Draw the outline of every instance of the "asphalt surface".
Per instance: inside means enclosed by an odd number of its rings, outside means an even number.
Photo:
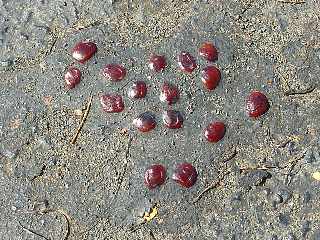
[[[181,239],[320,239],[320,183],[316,173],[320,171],[320,97],[319,93],[320,71],[320,4],[319,0],[291,1],[238,1],[232,0],[210,1],[32,1],[0,0],[0,219],[0,239]],[[172,107],[182,112],[185,118],[183,130],[167,130],[161,122],[161,112],[168,107],[159,101],[159,89],[164,80],[174,82],[181,89],[181,99]],[[209,64],[198,56],[198,47],[205,41],[213,41],[219,50],[219,60],[214,64],[222,70],[222,81],[213,92],[205,91],[200,80],[200,70]],[[271,106],[267,114],[256,120],[249,118],[245,112],[245,99],[252,90],[259,90],[267,95]],[[198,180],[192,188],[184,189],[170,179],[175,165],[185,161],[193,164],[198,172]],[[150,191],[143,185],[144,170],[154,162],[167,166],[168,178],[165,184],[156,190]],[[75,43],[89,38],[97,44],[99,50],[92,59],[84,64],[75,63],[70,52]],[[108,114],[102,111],[98,96],[109,91],[124,95],[125,111],[118,114]],[[228,127],[224,139],[216,144],[209,144],[203,137],[203,128],[213,120],[223,120]],[[127,78],[118,83],[107,82],[101,74],[102,66],[112,62],[122,63],[128,70]],[[156,115],[158,126],[151,133],[141,134],[132,125],[132,120],[144,111],[151,111]],[[195,56],[199,67],[190,75],[180,72],[175,56],[182,51],[187,51]],[[133,101],[126,96],[131,81],[145,80],[150,88],[145,100]],[[66,90],[63,78],[65,71],[72,64],[80,69],[83,75],[81,83],[73,90]],[[152,52],[166,55],[169,65],[160,75],[148,70],[147,61]],[[93,99],[88,117],[75,144],[69,143],[80,123],[80,116],[91,95]],[[145,212],[156,214],[149,222],[144,220]],[[210,184],[212,188],[198,197]]]

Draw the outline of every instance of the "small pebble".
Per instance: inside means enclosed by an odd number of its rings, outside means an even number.
[[[296,240],[296,238],[293,233],[289,233],[287,237],[284,238],[284,240]]]
[[[48,166],[54,166],[58,164],[59,163],[58,159],[54,158],[50,158],[48,161]]]
[[[284,226],[288,226],[289,224],[289,216],[281,213],[278,217],[280,224]]]
[[[267,196],[269,196],[271,192],[272,191],[268,188],[265,188],[263,191],[263,193]]]
[[[316,240],[320,240],[320,229],[319,229],[315,231],[313,235],[313,238],[311,239]]]
[[[108,0],[107,3],[111,5],[115,3],[117,1],[115,0]]]
[[[285,203],[290,199],[292,194],[286,189],[280,189],[277,194],[282,198],[283,202],[284,203]]]
[[[237,192],[232,196],[231,201],[241,201],[241,194],[242,196],[241,192]]]
[[[283,202],[283,198],[278,194],[273,194],[271,197],[271,201],[272,205],[274,208],[279,204]]]
[[[247,188],[249,187],[262,185],[267,179],[271,178],[271,174],[269,172],[262,170],[253,170],[255,171],[251,171],[241,178],[239,182],[240,186]]]
[[[311,222],[307,220],[308,221],[305,221],[302,225],[302,230],[301,228],[302,234],[302,235],[304,238],[311,229],[310,226]]]
[[[320,149],[316,148],[314,149],[313,150],[313,155],[316,161],[319,162],[320,162],[320,157],[319,150]]]
[[[5,60],[0,61],[0,70],[7,70],[13,65],[13,61],[9,59]]]
[[[44,199],[46,200],[39,201],[34,203],[32,209],[32,210],[40,213],[44,213],[48,208],[49,207],[49,203],[48,200]]]
[[[311,199],[311,194],[307,191],[305,191],[302,197],[303,199],[303,204],[305,204],[309,203],[309,202]]]
[[[320,171],[316,171],[318,172],[314,172],[312,175],[312,176],[315,180],[320,181]]]
[[[12,151],[11,151],[7,149],[8,150],[3,151],[2,154],[2,155],[10,159],[14,159],[17,155],[18,154],[18,150],[17,149]]]
[[[269,239],[270,240],[278,240],[279,239],[277,235],[273,234]]]
[[[295,144],[296,145],[294,142],[290,141],[287,145],[287,148],[290,155],[293,155],[294,151],[295,153],[296,148]]]
[[[303,158],[304,162],[306,163],[310,163],[314,161],[314,158],[313,151],[310,147],[305,153],[304,157]]]
[[[38,147],[42,147],[43,149],[48,150],[52,148],[52,143],[51,145],[50,139],[49,139],[45,137],[40,137],[37,142],[38,142]]]

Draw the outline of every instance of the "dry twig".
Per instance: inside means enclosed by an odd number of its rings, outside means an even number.
[[[64,211],[57,209],[59,210],[54,210],[54,212],[57,212],[64,216],[64,217],[66,221],[67,226],[66,230],[67,230],[65,235],[64,240],[67,240],[69,238],[70,234],[70,218]]]
[[[237,154],[238,152],[237,153],[237,149],[236,147],[232,147],[231,151],[230,152],[223,160],[224,163],[228,162],[234,158]]]
[[[277,0],[280,2],[284,3],[299,4],[305,3],[305,0]]]
[[[228,170],[227,171],[220,175],[216,181],[214,181],[199,194],[193,201],[193,203],[195,203],[199,201],[205,193],[206,193],[212,189],[217,188],[228,174],[232,173],[230,172],[232,171]]]
[[[149,230],[149,234],[152,240],[156,240],[155,236],[152,231],[153,230]]]
[[[316,86],[312,86],[304,90],[298,91],[296,91],[290,90],[284,93],[285,96],[301,95],[303,95],[311,93],[316,89]]]
[[[285,164],[281,166],[264,165],[260,166],[252,167],[243,166],[239,167],[240,171],[249,171],[260,170],[281,169],[286,169],[290,166],[289,173],[286,175],[290,175],[290,173],[298,162],[300,160],[304,157],[304,153],[302,153],[290,160]],[[231,172],[230,168],[229,170],[225,170],[218,178],[217,180],[213,182],[201,192],[200,193],[193,201],[193,203],[195,203],[199,201],[206,192],[210,191],[210,190],[218,187],[227,175],[231,173]],[[235,157],[237,153],[236,148],[235,149],[234,147],[232,152],[228,154],[222,162],[225,163],[229,161]]]
[[[216,181],[214,181],[207,187],[202,191],[200,193],[193,201],[193,203],[195,203],[199,201],[205,193],[206,193],[212,189],[217,188],[221,183],[227,175],[231,173],[231,170],[224,170],[224,172],[220,175]],[[222,162],[225,163],[229,162],[231,160],[237,155],[237,151],[236,147],[234,147],[230,150],[232,151],[227,152],[225,157],[223,158]]]
[[[131,137],[129,137],[125,154],[123,169],[122,173],[121,174],[118,179],[117,189],[116,190],[114,199],[116,199],[121,186],[123,181],[124,176],[127,170],[129,154],[130,154],[130,150],[133,138]]]
[[[29,233],[33,234],[47,240],[51,240],[50,239],[36,232],[35,231],[28,228],[22,225],[20,221],[18,221],[18,222],[22,229]]]
[[[41,214],[54,213],[60,213],[65,218],[67,226],[66,231],[65,237],[62,239],[67,240],[68,240],[68,239],[70,235],[70,218],[63,210],[57,209],[47,209],[43,210],[37,212]]]
[[[20,212],[31,214],[42,214],[42,215],[50,213],[57,213],[61,214],[65,218],[67,226],[66,231],[66,233],[63,239],[64,240],[68,240],[71,231],[70,228],[70,218],[67,213],[66,214],[63,210],[57,209],[52,209],[47,207],[47,203],[46,203],[43,205],[38,203],[38,204],[34,206],[34,209],[30,210],[20,210]],[[19,225],[25,230],[36,235],[49,240],[49,239],[42,235],[37,233],[34,231],[25,227],[18,221]]]
[[[145,221],[141,221],[140,223],[136,224],[130,228],[130,232],[133,232],[131,233],[135,232],[141,228],[142,228],[142,226],[148,222]]]
[[[76,141],[82,129],[87,118],[92,104],[93,96],[91,95],[89,99],[83,116],[80,123],[74,136],[71,141],[71,144],[75,144]]]

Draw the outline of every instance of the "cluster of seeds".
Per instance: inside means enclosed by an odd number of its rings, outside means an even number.
[[[182,186],[188,188],[192,186],[193,186],[197,179],[197,173],[195,168],[189,163],[181,163],[177,165],[172,177],[173,180],[178,183]],[[164,166],[156,164],[157,165],[152,165],[146,170],[144,180],[146,186],[150,189],[154,188],[161,185],[165,182],[166,178],[166,170]]]
[[[253,91],[248,97],[246,103],[246,112],[249,117],[257,118],[269,110],[269,103],[267,97],[262,93],[258,91]],[[172,179],[184,187],[191,187],[197,181],[197,173],[195,168],[189,163],[181,163],[176,166]],[[84,63],[92,57],[97,51],[97,47],[94,42],[87,41],[83,41],[76,44],[72,51],[72,57],[81,63]],[[166,178],[166,169],[161,165],[151,165],[145,173],[145,184],[150,189],[163,184]],[[125,107],[122,96],[118,94],[105,94],[100,97],[100,101],[103,111],[110,113],[118,113],[123,111]],[[210,91],[214,90],[218,85],[221,79],[221,74],[219,69],[212,65],[204,67],[201,73],[201,80],[205,88]],[[167,103],[169,106],[176,103],[179,99],[180,95],[178,87],[170,82],[164,81],[161,87],[160,94],[160,101]],[[216,143],[222,139],[225,135],[226,127],[224,123],[220,121],[216,121],[209,124],[204,131],[204,137],[210,142]],[[105,66],[102,70],[103,76],[110,81],[114,82],[118,82],[124,79],[128,71],[121,64],[112,63]],[[148,132],[156,127],[156,123],[154,115],[150,112],[144,112],[133,120],[133,124],[140,132]],[[177,129],[183,126],[183,115],[178,111],[170,109],[163,112],[162,117],[163,122],[166,127],[172,129]],[[197,67],[196,61],[190,53],[183,51],[177,57],[177,61],[180,68],[183,72],[192,73]],[[215,46],[209,42],[204,42],[199,49],[199,55],[212,63],[218,59],[218,52]],[[128,91],[128,96],[132,99],[140,99],[145,97],[147,93],[147,84],[143,81],[135,81]],[[75,67],[70,67],[65,75],[65,81],[68,88],[71,89],[81,82],[81,71]],[[167,65],[165,56],[153,54],[149,60],[149,68],[156,72],[160,72],[164,70]]]

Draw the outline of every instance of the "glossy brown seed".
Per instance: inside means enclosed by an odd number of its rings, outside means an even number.
[[[138,129],[139,131],[144,132],[148,132],[155,128],[156,126],[156,122],[153,114],[149,112],[145,112],[145,113],[140,114],[137,118],[133,120],[133,125],[135,125]]]
[[[147,87],[145,82],[143,81],[138,81],[134,83],[133,84],[129,90],[128,92],[128,96],[135,99],[144,98],[146,96],[147,92]]]
[[[181,163],[177,165],[173,175],[171,178],[182,186],[188,188],[194,185],[197,179],[197,173],[195,168],[189,163]]]
[[[121,95],[115,94],[106,94],[100,97],[100,102],[104,111],[110,113],[118,113],[123,111],[124,109],[124,103]]]
[[[76,85],[80,83],[81,77],[81,72],[78,68],[72,67],[70,68],[69,68],[64,77],[66,85],[70,89],[74,88]]]
[[[262,115],[268,111],[270,106],[267,97],[262,93],[258,91],[253,91],[248,97],[246,103],[246,111],[249,116],[254,118],[258,117]]]
[[[164,111],[162,115],[163,123],[164,121],[165,126],[171,129],[177,129],[182,127],[183,123],[183,117],[179,111],[171,110],[166,110],[168,111]]]
[[[209,124],[205,130],[205,134],[204,132],[205,137],[209,142],[213,142],[215,143],[219,141],[224,137],[225,133],[225,124],[222,122],[213,122]]]
[[[103,71],[102,72],[104,77],[112,81],[121,81],[126,75],[126,70],[122,65],[116,64],[107,64],[103,69]]]
[[[144,178],[144,182],[146,186],[150,189],[152,189],[163,184],[165,182],[166,178],[166,170],[164,166],[157,164],[153,165],[152,165],[146,170]]]
[[[188,73],[192,73],[197,66],[196,62],[194,58],[190,53],[186,52],[181,52],[178,56],[178,64],[181,70]]]
[[[201,79],[205,87],[209,90],[213,90],[217,87],[219,83],[221,78],[221,74],[219,69],[214,66],[208,66],[202,70],[201,75]]]
[[[166,66],[166,61],[165,57],[161,55],[157,55],[153,54],[150,58],[149,63],[149,67],[150,69],[155,71],[158,72],[163,71]]]
[[[83,63],[90,59],[96,52],[97,51],[97,47],[95,43],[88,41],[84,41],[77,43],[72,50],[72,57],[81,63]]]
[[[166,102],[170,105],[176,103],[180,97],[179,90],[176,86],[170,83],[166,82],[164,82],[162,86],[161,92],[160,95],[160,101],[165,102]]]
[[[216,48],[213,44],[209,42],[204,42],[199,49],[199,55],[203,57],[209,61],[216,61],[218,58],[218,52]]]

